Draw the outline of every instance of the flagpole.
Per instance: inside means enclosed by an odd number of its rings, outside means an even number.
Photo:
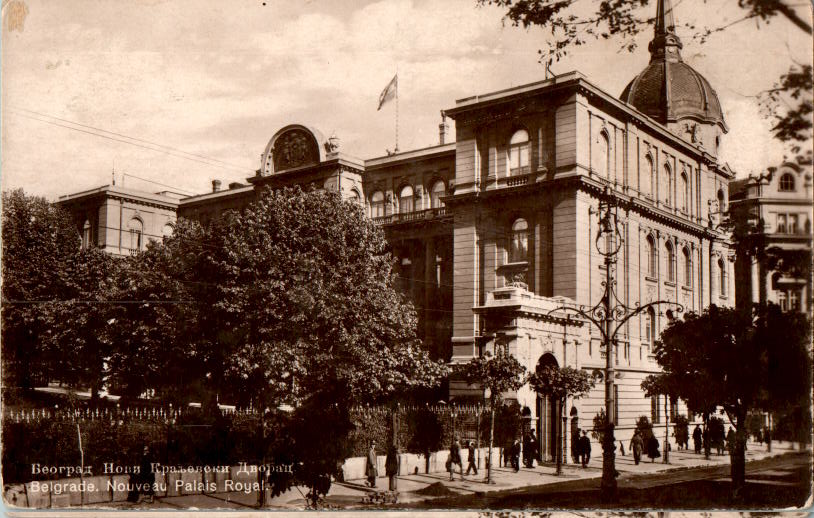
[[[396,103],[395,118],[395,147],[394,152],[399,152],[398,141],[398,135],[399,123],[398,125],[399,117],[399,108],[398,81],[397,77],[398,71],[396,71],[396,86],[395,99]]]

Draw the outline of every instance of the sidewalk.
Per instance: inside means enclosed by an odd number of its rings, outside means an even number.
[[[448,473],[415,474],[398,478],[398,503],[404,504],[446,496],[476,494],[552,484],[581,479],[601,478],[602,458],[600,450],[592,458],[587,468],[572,464],[563,464],[563,475],[557,477],[554,464],[546,464],[532,468],[522,468],[516,474],[511,468],[497,467],[493,470],[494,485],[484,483],[485,471],[461,479],[457,473],[454,481],[450,481]],[[663,463],[663,457],[652,463],[646,458],[636,466],[629,451],[623,456],[616,454],[616,468],[620,473],[620,480],[634,475],[661,473],[699,467],[729,465],[729,454],[718,456],[713,452],[709,460],[691,451],[670,451],[668,464]],[[136,504],[120,503],[112,506],[118,508],[155,508],[242,509],[257,508],[257,494],[235,492],[158,498],[151,504],[144,503]],[[329,508],[367,508],[362,499],[375,491],[366,486],[366,480],[360,479],[333,483],[325,502]],[[300,487],[268,500],[266,507],[270,509],[304,509],[306,488]],[[771,453],[767,452],[764,444],[748,443],[747,462],[797,451],[790,443],[773,442]],[[377,491],[387,491],[389,479],[380,476],[377,480]],[[637,478],[635,486],[648,487],[648,478]]]

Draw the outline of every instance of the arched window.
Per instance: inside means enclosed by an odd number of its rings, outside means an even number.
[[[785,192],[790,192],[795,190],[795,180],[793,175],[789,173],[786,173],[781,176],[779,183],[779,190]]]
[[[85,220],[83,227],[82,234],[82,241],[81,245],[83,249],[88,249],[91,245],[91,226],[89,220]]]
[[[684,211],[688,211],[689,201],[689,185],[688,178],[686,172],[682,172],[680,179],[681,179],[679,187],[680,205],[680,209]]]
[[[444,182],[438,179],[433,185],[430,193],[431,203],[431,208],[439,208],[443,206],[441,199],[446,193]]]
[[[667,269],[667,281],[671,282],[675,282],[675,255],[673,246],[671,241],[667,240],[665,244],[666,257],[667,263],[666,265]]]
[[[523,262],[528,260],[528,223],[523,218],[515,220],[511,228],[511,241],[509,257],[509,262]]]
[[[663,169],[664,169],[662,181],[662,194],[664,202],[668,206],[672,204],[671,192],[672,188],[672,172],[670,166],[667,164],[665,164]]]
[[[130,236],[130,249],[131,253],[138,251],[142,249],[143,233],[143,224],[141,220],[137,218],[132,218],[128,224],[128,228]]]
[[[408,185],[402,188],[399,195],[399,213],[408,213],[413,212],[414,208],[414,201],[413,188]]]
[[[607,132],[602,130],[597,141],[597,148],[595,154],[595,164],[594,168],[597,174],[607,178],[610,170],[610,149],[609,140]]]
[[[645,317],[645,321],[644,340],[649,349],[652,347],[654,343],[656,334],[656,320],[655,313],[654,309],[651,307],[647,309]]]
[[[378,217],[383,217],[385,214],[385,198],[384,194],[380,191],[375,191],[371,197],[371,217],[375,218]]]
[[[728,273],[726,269],[725,261],[722,259],[718,260],[719,275],[719,279],[720,297],[727,297],[728,287]]]
[[[685,247],[683,250],[684,270],[684,285],[688,287],[692,286],[693,275],[692,264],[692,257],[689,248]]]
[[[525,129],[519,129],[512,136],[509,143],[509,176],[515,176],[525,174],[529,172],[529,134]]]
[[[162,228],[162,233],[163,237],[169,237],[173,234],[174,230],[174,226],[170,223],[166,223]]]
[[[645,168],[642,174],[642,192],[648,195],[652,195],[653,192],[654,178],[655,173],[653,159],[649,154],[645,159]]]
[[[357,189],[353,188],[350,192],[350,200],[357,204],[359,204],[361,200],[361,198],[360,194]]]
[[[647,238],[647,261],[648,259],[647,268],[647,275],[651,277],[655,277],[657,270],[657,252],[654,239],[650,234]]]

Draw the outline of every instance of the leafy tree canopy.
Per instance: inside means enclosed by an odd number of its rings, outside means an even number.
[[[265,193],[259,200],[242,211],[228,212],[207,227],[180,220],[172,237],[149,248],[137,261],[138,276],[129,285],[133,298],[162,302],[171,297],[178,304],[150,305],[138,321],[147,324],[156,317],[170,338],[172,352],[155,355],[157,365],[178,354],[187,356],[186,373],[186,383],[201,386],[206,393],[230,389],[239,403],[255,402],[273,408],[281,404],[301,405],[306,398],[330,396],[343,405],[379,401],[401,391],[437,385],[447,368],[429,360],[416,335],[416,316],[412,305],[395,289],[392,263],[383,234],[353,203],[343,202],[336,193],[283,189]],[[143,338],[151,333],[147,326],[140,331]],[[135,353],[139,344],[135,341],[130,352]]]
[[[21,189],[2,193],[2,334],[4,369],[4,388],[15,387],[31,388],[34,375],[40,374],[40,367],[47,358],[38,338],[44,329],[43,310],[52,301],[62,299],[64,278],[55,274],[64,270],[69,259],[78,251],[80,243],[79,234],[70,215],[42,198],[27,196]]]
[[[491,394],[491,402],[493,407],[497,407],[502,398],[503,393],[517,390],[526,384],[526,369],[515,357],[504,351],[500,350],[494,355],[488,351],[481,356],[474,358],[465,364],[458,366],[457,371],[469,385],[479,385],[484,388],[488,388]]]
[[[737,439],[732,450],[732,467],[733,491],[737,495],[745,480],[744,452],[746,436],[746,421],[749,410],[760,408],[770,409],[790,400],[810,405],[811,370],[810,323],[805,315],[794,312],[784,313],[775,305],[759,306],[752,312],[720,307],[713,305],[700,314],[690,313],[668,324],[655,348],[656,360],[664,371],[662,375],[645,381],[642,386],[650,393],[666,393],[684,399],[692,410],[708,412],[716,406],[722,406],[737,429]]]
[[[580,398],[587,394],[595,385],[596,379],[583,370],[570,367],[559,368],[551,365],[538,365],[536,371],[529,376],[529,383],[537,393],[554,397],[556,399],[562,399],[567,397]]]

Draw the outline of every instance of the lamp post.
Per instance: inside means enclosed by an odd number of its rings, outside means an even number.
[[[592,307],[584,305],[565,305],[554,308],[548,313],[561,312],[571,312],[591,322],[599,331],[604,349],[606,362],[604,375],[606,427],[603,434],[603,469],[601,483],[601,499],[605,504],[617,501],[617,485],[616,481],[614,423],[615,419],[613,386],[615,375],[613,354],[618,332],[631,318],[640,314],[649,308],[661,305],[673,305],[676,312],[683,312],[683,307],[676,302],[661,300],[653,301],[641,306],[638,302],[633,306],[628,308],[618,297],[616,292],[615,271],[618,253],[621,248],[622,240],[617,214],[618,200],[607,186],[600,197],[599,210],[599,226],[594,243],[597,250],[604,260],[605,279],[602,283],[603,295],[600,301]]]

